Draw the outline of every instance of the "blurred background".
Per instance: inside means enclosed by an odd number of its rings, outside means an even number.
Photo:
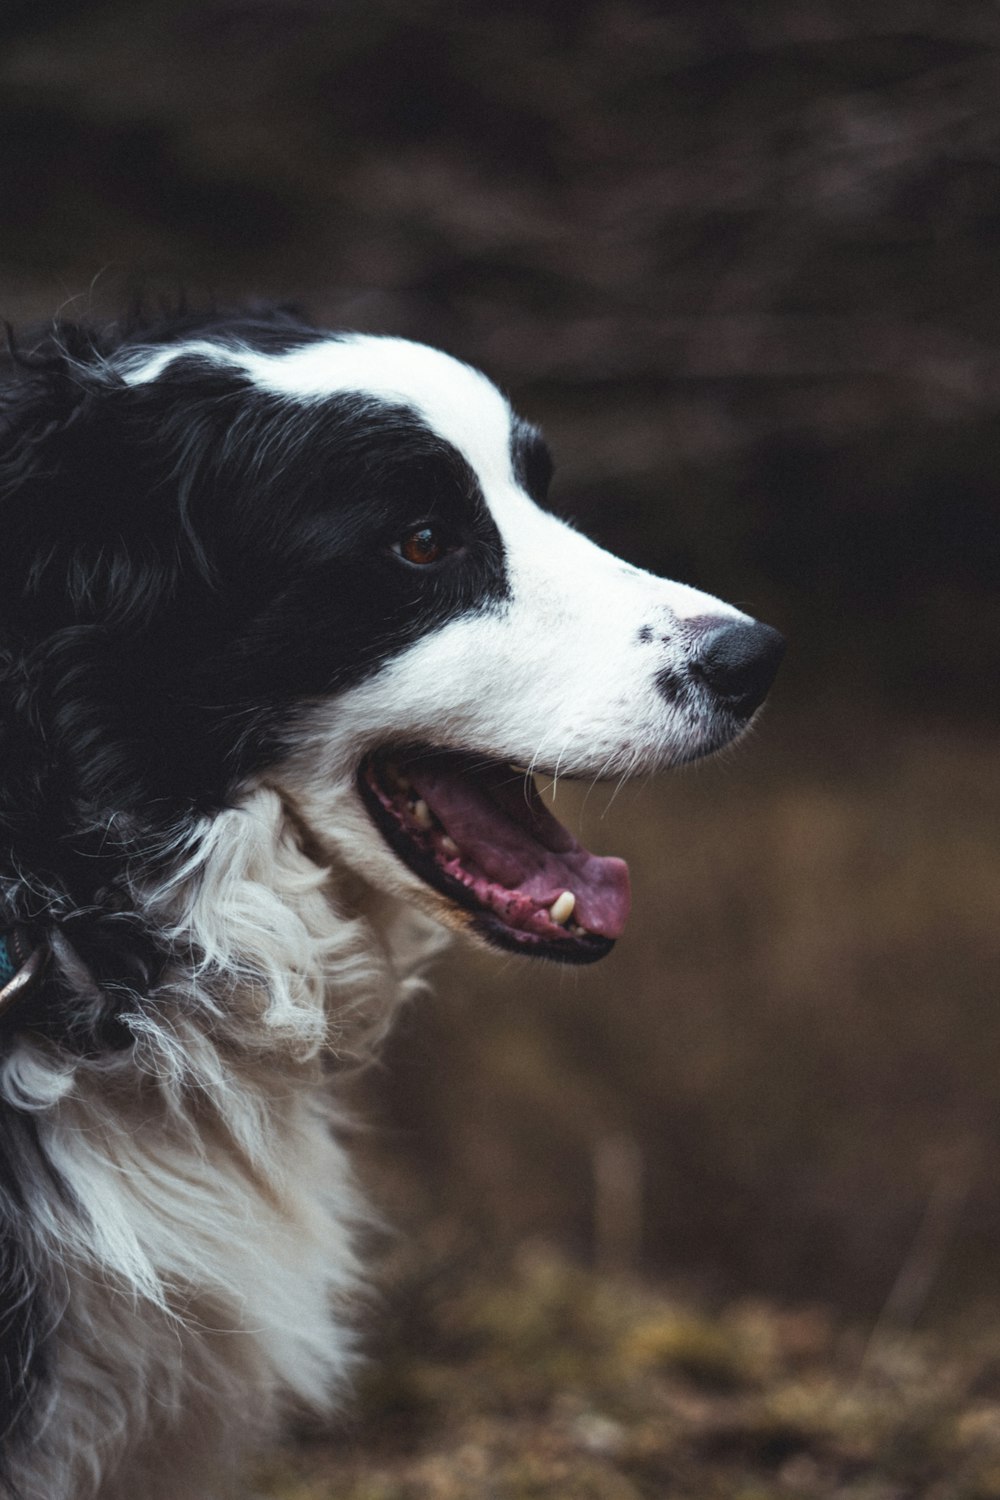
[[[729,598],[786,632],[791,651],[755,737],[724,759],[623,791],[559,789],[592,846],[629,857],[638,899],[629,934],[602,966],[573,973],[469,956],[447,963],[435,991],[404,1015],[379,1069],[358,1087],[370,1174],[389,1213],[422,1243],[458,1245],[467,1259],[544,1241],[584,1268],[674,1278],[706,1298],[751,1295],[825,1303],[847,1318],[917,1320],[971,1306],[1000,1289],[1000,789],[996,759],[1000,621],[997,477],[1000,466],[1000,9],[985,0],[675,0],[497,0],[488,6],[407,0],[8,0],[0,11],[0,310],[12,321],[113,315],[133,289],[192,298],[296,300],[321,322],[425,339],[486,368],[547,431],[558,460],[553,505],[629,559]]]

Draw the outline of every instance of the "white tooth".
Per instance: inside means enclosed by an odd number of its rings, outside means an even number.
[[[402,773],[394,760],[386,760],[385,765],[385,778],[395,792],[407,792],[412,783],[408,776]]]
[[[576,898],[573,892],[565,889],[549,909],[549,915],[552,921],[560,926],[567,923],[575,910]]]
[[[448,835],[444,835],[440,841],[439,847],[442,853],[449,859],[457,857],[459,853],[458,847],[452,839]]]
[[[418,799],[411,808],[412,816],[418,827],[424,830],[429,830],[433,825],[433,818],[427,803],[422,799]]]

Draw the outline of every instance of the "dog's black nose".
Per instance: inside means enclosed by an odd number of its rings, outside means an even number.
[[[690,663],[691,672],[706,683],[731,711],[742,717],[749,717],[762,702],[771,686],[785,651],[785,639],[776,629],[754,621],[722,622],[699,635],[695,654]]]

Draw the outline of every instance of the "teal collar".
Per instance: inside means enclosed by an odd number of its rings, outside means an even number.
[[[11,938],[6,934],[0,934],[0,988],[4,987],[17,973],[19,966],[11,951]]]
[[[45,950],[33,944],[23,928],[17,926],[0,931],[0,1019],[4,1019],[14,1006],[35,987],[43,972],[46,956]]]

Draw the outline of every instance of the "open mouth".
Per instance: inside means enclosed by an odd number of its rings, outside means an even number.
[[[472,754],[426,749],[379,751],[364,759],[357,776],[364,803],[392,849],[415,874],[470,915],[472,927],[490,942],[503,948],[568,963],[590,963],[607,954],[625,927],[630,905],[628,868],[622,859],[596,856],[579,844],[544,804],[531,775],[508,764]]]

